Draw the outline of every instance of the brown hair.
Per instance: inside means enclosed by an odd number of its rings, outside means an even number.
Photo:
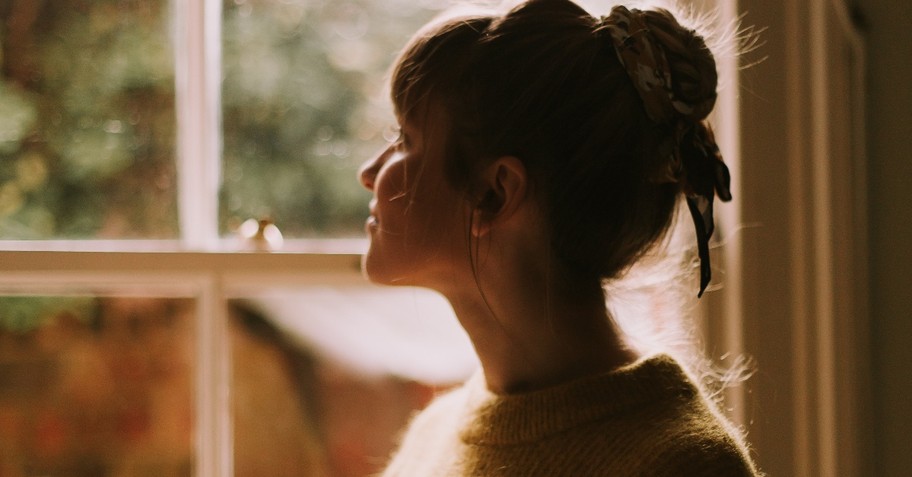
[[[569,0],[529,0],[503,15],[481,15],[457,18],[430,25],[416,35],[400,56],[392,76],[392,96],[399,115],[412,119],[430,108],[439,108],[446,131],[446,170],[449,179],[478,200],[472,181],[475,171],[497,157],[512,155],[523,161],[546,214],[555,256],[572,270],[595,278],[617,278],[668,231],[684,184],[660,179],[669,166],[666,145],[675,132],[673,124],[657,124],[648,118],[642,102],[610,39],[599,33],[600,21]],[[666,52],[676,94],[688,102],[698,103],[715,98],[716,74],[713,57],[698,34],[681,26],[667,10],[654,10],[643,13],[651,32]],[[694,127],[703,128],[700,117]]]

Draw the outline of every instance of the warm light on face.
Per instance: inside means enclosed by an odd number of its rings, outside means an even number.
[[[452,284],[454,273],[466,266],[467,244],[465,238],[464,197],[447,179],[445,175],[442,134],[433,125],[442,123],[433,121],[434,114],[430,113],[422,122],[403,121],[398,138],[376,157],[362,166],[360,176],[361,183],[374,194],[369,206],[371,214],[366,223],[366,230],[370,239],[370,247],[363,260],[364,273],[374,282],[383,284],[423,286],[436,289]]]

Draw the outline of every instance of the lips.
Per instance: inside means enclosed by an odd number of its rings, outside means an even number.
[[[366,228],[374,228],[378,223],[377,215],[375,209],[376,203],[376,199],[370,200],[369,209],[370,214],[366,221]]]
[[[365,222],[365,231],[370,232],[377,227],[378,221],[376,213],[372,206],[370,209],[370,214],[367,218]]]

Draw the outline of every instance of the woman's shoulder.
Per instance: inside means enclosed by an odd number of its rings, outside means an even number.
[[[499,421],[492,419],[480,428],[477,441],[517,449],[550,449],[546,454],[538,454],[534,457],[553,464],[563,471],[553,475],[591,475],[603,470],[613,475],[759,476],[737,427],[721,413],[717,404],[703,392],[683,366],[671,356],[661,354],[646,357],[610,373],[594,376],[507,404],[502,404]],[[508,416],[516,416],[516,421],[497,432],[498,426]]]
[[[472,388],[479,377],[474,376],[462,385],[443,392],[432,400],[428,406],[414,415],[402,436],[400,444],[383,475],[394,476],[447,475],[443,470],[454,466],[453,457],[459,447],[458,429],[466,419],[467,407]]]
[[[718,404],[697,385],[694,378],[673,358],[667,355],[658,355],[649,358],[628,370],[633,376],[630,382],[636,382],[663,397],[649,402],[643,402],[639,408],[632,408],[628,416],[617,416],[631,425],[626,434],[630,439],[639,441],[639,454],[651,462],[644,463],[646,468],[655,469],[655,475],[722,476],[755,476],[760,475],[751,458],[743,439],[743,434],[721,411]],[[602,426],[618,427],[618,421],[609,419]]]
[[[649,466],[662,470],[654,475],[723,476],[755,476],[759,474],[741,437],[741,432],[723,416],[708,408],[706,403],[696,402],[676,412],[677,418],[660,427],[656,435],[644,442],[647,455],[653,455],[654,462]]]

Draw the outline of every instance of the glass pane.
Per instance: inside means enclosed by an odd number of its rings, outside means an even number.
[[[277,292],[232,301],[233,408],[235,432],[235,476],[361,477],[378,473],[385,464],[411,414],[425,406],[435,392],[464,380],[478,366],[472,348],[445,300],[424,290],[390,289],[352,285]]]
[[[35,1],[0,0],[0,239],[87,238],[173,238],[177,236],[174,146],[175,129],[173,60],[168,1],[75,0]]]
[[[222,233],[231,233],[245,219],[271,217],[287,237],[362,237],[369,196],[356,181],[356,170],[359,164],[379,151],[393,120],[383,78],[395,55],[414,31],[448,3],[443,1],[316,0],[225,0],[223,14],[223,112],[224,162],[221,219]]]
[[[193,384],[194,304],[191,299],[155,298],[0,296],[0,476],[186,476],[193,472],[193,427],[194,419]]]

